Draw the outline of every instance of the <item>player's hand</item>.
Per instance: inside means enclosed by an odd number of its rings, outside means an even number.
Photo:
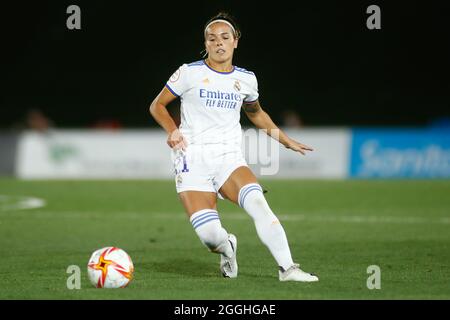
[[[303,155],[307,154],[306,153],[306,151],[313,151],[313,149],[312,148],[308,146],[298,142],[292,139],[290,139],[286,145],[286,148],[290,149],[294,151],[299,152]]]
[[[185,138],[180,132],[178,129],[176,129],[169,134],[167,140],[167,144],[172,148],[176,150],[180,149],[184,151],[185,151],[187,146],[187,142]]]

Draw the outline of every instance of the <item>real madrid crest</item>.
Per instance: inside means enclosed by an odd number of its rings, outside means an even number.
[[[241,89],[241,88],[240,84],[238,80],[236,80],[234,84],[234,88],[238,91],[242,90]]]

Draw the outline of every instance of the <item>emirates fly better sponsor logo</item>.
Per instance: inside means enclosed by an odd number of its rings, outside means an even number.
[[[237,105],[242,99],[240,94],[234,93],[225,92],[218,90],[213,91],[204,89],[200,89],[199,92],[200,98],[205,99],[205,107],[214,107],[228,109],[236,109]]]

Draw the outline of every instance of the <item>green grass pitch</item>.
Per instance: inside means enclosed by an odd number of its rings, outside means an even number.
[[[218,203],[223,226],[229,231],[237,235],[239,272],[238,279],[224,279],[218,270],[219,256],[208,252],[196,236],[178,200],[172,181],[22,181],[11,179],[0,179],[0,260],[0,299],[450,299],[450,181],[405,180],[399,181],[373,181],[353,180],[345,181],[305,180],[261,181],[269,191],[266,195],[273,210],[279,217],[286,231],[295,261],[299,262],[304,270],[317,273],[321,282],[308,284],[278,282],[276,265],[268,250],[259,240],[250,217],[240,208],[223,200]],[[135,278],[128,288],[111,290],[93,288],[87,278],[86,265],[91,253],[98,248],[111,245],[121,247],[131,255],[135,265]],[[34,209],[18,210],[11,207],[15,203],[4,196],[32,196],[46,200],[46,206]],[[69,290],[65,284],[70,275],[65,272],[69,265],[78,265],[81,269],[81,290]],[[381,289],[369,290],[366,285],[369,265],[378,265],[381,270]]]

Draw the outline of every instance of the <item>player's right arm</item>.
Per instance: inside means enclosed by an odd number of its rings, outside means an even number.
[[[181,135],[173,119],[169,113],[167,109],[167,105],[171,102],[177,98],[177,97],[166,88],[165,86],[155,99],[154,99],[149,108],[149,112],[155,120],[168,134],[167,143],[171,148],[181,148],[183,151],[187,145],[186,139]]]

